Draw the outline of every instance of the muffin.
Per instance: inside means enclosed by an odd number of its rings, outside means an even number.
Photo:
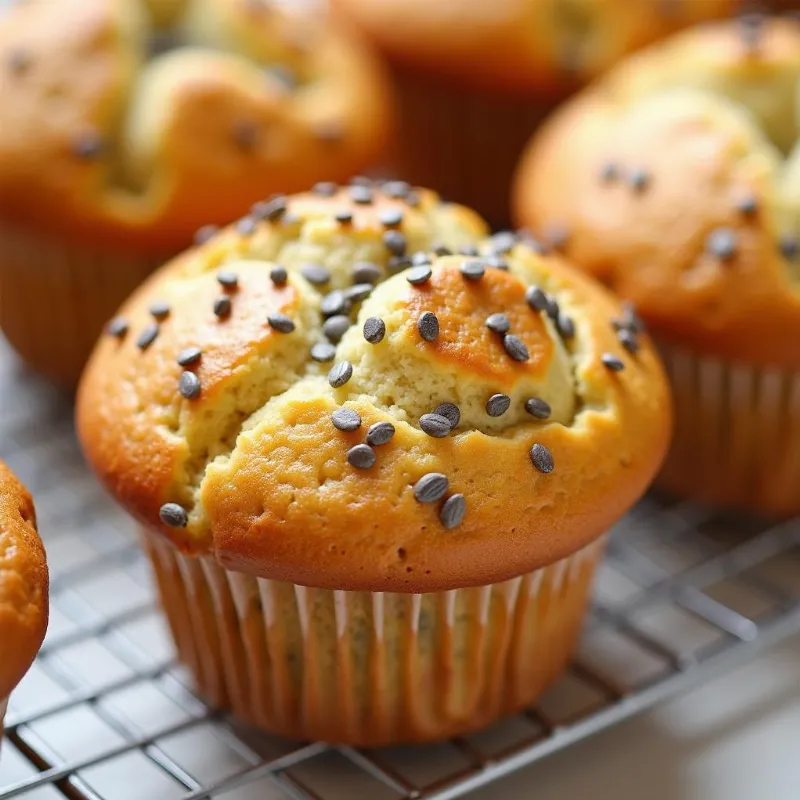
[[[44,639],[48,617],[48,574],[43,547],[36,530],[35,514],[31,497],[4,463],[0,462],[0,657],[0,743],[2,739],[4,718],[9,696],[29,668]]]
[[[387,131],[390,103],[380,67],[358,41],[332,27],[311,10],[284,11],[260,0],[40,0],[17,4],[0,19],[0,96],[2,100],[0,150],[0,328],[25,361],[58,383],[73,386],[103,325],[120,303],[158,264],[208,233],[208,221],[232,221],[266,193],[296,191],[321,178],[343,179],[368,166],[381,151]]]
[[[157,272],[119,311],[121,336],[108,335],[98,344],[79,388],[77,415],[83,449],[102,481],[139,521],[177,647],[204,698],[255,725],[283,736],[370,745],[438,739],[477,728],[528,704],[561,671],[573,650],[607,529],[644,491],[666,449],[670,407],[662,368],[646,339],[629,329],[638,352],[624,350],[611,322],[632,323],[609,294],[588,279],[505,233],[483,241],[484,225],[472,212],[405,184],[358,185],[273,200],[266,221],[231,228]],[[170,311],[161,323],[153,320],[153,309]]]
[[[704,0],[700,2],[649,0],[499,0],[484,3],[467,0],[331,0],[335,13],[361,30],[387,58],[398,98],[397,173],[413,182],[435,186],[446,198],[471,205],[497,227],[508,225],[508,187],[516,161],[535,127],[556,103],[630,51],[688,24],[733,12],[741,3],[737,0]]]
[[[800,513],[800,254],[800,159],[799,134],[800,26],[796,22],[753,15],[742,20],[693,29],[636,56],[566,106],[532,142],[520,166],[515,185],[516,219],[543,235],[556,234],[566,257],[635,304],[658,340],[675,388],[676,436],[659,483],[675,494],[778,516]]]

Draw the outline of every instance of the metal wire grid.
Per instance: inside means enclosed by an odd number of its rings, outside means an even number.
[[[565,678],[535,707],[487,732],[431,747],[368,752],[322,744],[290,744],[237,727],[227,716],[208,709],[191,693],[187,676],[177,664],[154,602],[149,575],[127,520],[103,495],[84,468],[72,434],[70,406],[52,391],[16,373],[0,348],[0,454],[34,490],[52,569],[52,622],[39,659],[10,702],[0,776],[0,798],[184,799],[335,800],[350,798],[451,800],[527,765],[741,663],[758,650],[800,630],[800,520],[770,526],[748,519],[724,519],[705,508],[646,499],[618,526],[598,581],[597,600],[580,653]]]

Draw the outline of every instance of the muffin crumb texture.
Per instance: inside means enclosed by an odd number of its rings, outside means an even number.
[[[186,553],[212,553],[228,568],[322,587],[426,591],[486,583],[528,571],[579,550],[600,535],[643,489],[663,451],[670,422],[662,370],[632,309],[621,309],[603,290],[567,269],[525,233],[488,236],[484,223],[469,210],[397,181],[381,184],[357,178],[350,186],[318,185],[309,193],[259,202],[242,221],[212,236],[162,269],[122,308],[98,346],[80,389],[78,418],[82,440],[91,462],[110,488],[149,528],[157,526]],[[216,313],[220,298],[227,299],[225,315]]]

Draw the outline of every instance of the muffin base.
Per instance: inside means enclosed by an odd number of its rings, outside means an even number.
[[[398,176],[416,185],[432,186],[447,200],[460,202],[475,209],[496,228],[510,226],[510,196],[512,177],[521,154],[536,127],[555,106],[556,102],[461,88],[440,82],[435,76],[415,72],[396,64],[392,70],[398,105],[396,147],[394,164]]]
[[[153,564],[162,602],[182,661],[189,667],[200,694],[214,707],[229,708],[243,721],[288,738],[371,746],[442,739],[484,727],[499,717],[529,705],[562,672],[572,654],[584,619],[595,569],[604,549],[604,537],[566,559],[518,578],[488,586],[425,594],[405,594],[322,590],[268,580],[225,570],[212,559],[185,556],[156,534],[144,532],[144,542]]]
[[[0,329],[27,365],[64,387],[74,386],[102,328],[123,301],[167,256],[142,255],[125,250],[102,249],[72,244],[5,222],[0,224]]]
[[[675,409],[675,433],[671,449],[656,484],[671,494],[693,498],[719,506],[745,510],[777,517],[789,516],[800,512],[800,372],[760,367],[697,354],[662,342],[660,349],[672,383]]]
[[[4,735],[4,720],[7,709],[8,702],[8,698],[0,700],[0,745],[1,747]]]

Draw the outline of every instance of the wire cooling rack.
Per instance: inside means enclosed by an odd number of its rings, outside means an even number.
[[[51,627],[39,658],[10,701],[0,771],[0,798],[122,800],[210,799],[241,800],[412,800],[448,800],[461,796],[738,665],[759,650],[800,630],[800,520],[771,526],[745,518],[725,518],[698,506],[645,499],[617,528],[598,580],[595,605],[579,654],[567,674],[536,706],[486,732],[439,745],[372,752],[319,744],[293,744],[247,731],[223,714],[210,710],[192,694],[187,674],[176,664],[171,645],[154,603],[153,587],[129,522],[102,493],[84,467],[74,437],[69,403],[33,378],[22,374],[0,341],[0,454],[34,491],[52,572]]]

